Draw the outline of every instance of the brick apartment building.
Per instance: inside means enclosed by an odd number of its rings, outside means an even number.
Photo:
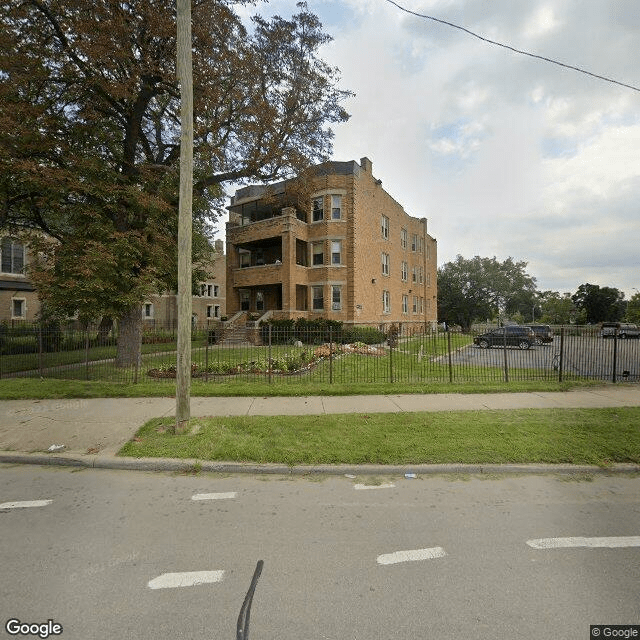
[[[354,324],[376,324],[416,322],[433,324],[437,321],[436,284],[437,242],[427,231],[427,219],[410,217],[381,186],[381,181],[373,176],[371,161],[365,157],[359,162],[328,162],[314,167],[310,177],[264,186],[250,186],[238,190],[232,198],[226,232],[227,246],[227,315],[231,317],[241,312],[276,318],[328,318]]]
[[[5,236],[0,239],[0,322],[15,323],[37,321],[40,310],[40,304],[37,292],[25,272],[29,261],[29,247],[17,239]],[[215,242],[215,257],[206,267],[208,275],[207,280],[200,284],[199,295],[193,297],[192,303],[194,320],[197,324],[205,324],[207,321],[222,318],[226,313],[225,295],[226,291],[225,281],[226,273],[224,250],[224,243],[220,240]],[[177,297],[175,293],[169,292],[150,296],[142,304],[142,314],[145,326],[173,326],[177,324]]]

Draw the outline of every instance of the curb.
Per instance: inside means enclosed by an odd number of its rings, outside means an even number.
[[[268,474],[305,476],[314,474],[337,475],[402,475],[409,473],[420,475],[451,474],[547,474],[551,473],[564,474],[598,474],[607,475],[640,473],[640,464],[616,464],[609,467],[601,467],[593,465],[539,464],[431,464],[405,465],[303,465],[291,466],[279,464],[271,464],[201,461],[196,459],[154,458],[120,458],[109,456],[79,456],[71,454],[61,454],[55,455],[1,452],[0,463],[62,466],[104,469],[167,472],[179,472],[194,471],[194,467],[201,472]]]

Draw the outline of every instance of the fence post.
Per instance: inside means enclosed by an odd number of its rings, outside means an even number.
[[[617,354],[618,332],[617,327],[614,331],[613,357],[613,361],[612,366],[613,366],[612,377],[612,382],[615,384],[617,381],[617,375],[616,371],[617,367]]]
[[[388,341],[389,347],[389,351],[390,359],[389,357],[390,369],[390,381],[393,385],[394,381],[393,359],[393,345],[394,341],[393,338],[389,340]]]
[[[329,352],[330,350],[329,357],[329,381],[331,385],[333,382],[333,359],[332,336],[332,329],[329,325]]]
[[[453,375],[452,356],[450,330],[447,328],[446,332],[447,338],[448,363],[449,373],[449,382],[453,384]]]
[[[86,380],[89,380],[89,328],[88,323],[85,328],[85,374]]]
[[[268,329],[268,381],[270,385],[272,382],[272,354],[271,350],[272,344],[272,326],[269,322]]]
[[[563,356],[564,346],[565,326],[561,327],[560,340],[560,350],[558,367],[559,373],[558,382],[561,383],[563,374]]]
[[[38,358],[39,368],[39,372],[41,379],[43,376],[43,348],[42,325],[42,321],[40,321],[38,327],[38,345],[39,351]]]
[[[504,365],[505,383],[509,383],[509,376],[508,363],[507,350],[506,327],[503,326],[504,332],[503,336],[504,338],[503,349],[504,361]]]
[[[209,355],[209,338],[210,334],[209,323],[207,323],[207,327],[205,333],[205,382],[208,382],[208,377]]]

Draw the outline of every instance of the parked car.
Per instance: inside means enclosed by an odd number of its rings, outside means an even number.
[[[617,329],[617,335],[619,339],[634,338],[640,338],[640,329],[637,324],[612,322],[606,322],[601,324],[601,330],[600,334],[602,338],[607,338],[614,337]]]
[[[474,343],[482,348],[487,348],[495,346],[504,346],[505,344],[509,346],[516,346],[521,349],[529,349],[535,341],[535,334],[531,328],[527,326],[512,325],[504,327],[501,327],[479,335],[474,338]]]
[[[540,344],[549,343],[553,341],[553,331],[549,325],[528,325],[533,331],[535,335],[535,343]]]

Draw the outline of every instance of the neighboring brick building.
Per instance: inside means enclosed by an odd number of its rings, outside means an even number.
[[[20,241],[4,236],[0,241],[0,322],[36,322],[40,311],[40,303],[35,288],[25,273],[25,269],[29,261],[29,248]],[[226,290],[225,281],[226,274],[224,250],[224,243],[220,240],[215,242],[215,257],[211,264],[207,265],[209,276],[200,286],[200,295],[194,296],[192,302],[194,321],[198,324],[204,324],[209,320],[218,319],[226,314],[225,294]],[[177,297],[175,292],[149,296],[142,306],[142,314],[146,326],[177,326]]]
[[[372,163],[367,157],[359,162],[328,162],[315,167],[311,177],[301,186],[301,179],[264,186],[251,186],[237,190],[229,205],[230,217],[227,226],[227,316],[243,311],[279,318],[324,317],[354,324],[377,324],[393,322],[435,323],[437,319],[436,240],[427,233],[427,219],[410,217],[372,175]]]

